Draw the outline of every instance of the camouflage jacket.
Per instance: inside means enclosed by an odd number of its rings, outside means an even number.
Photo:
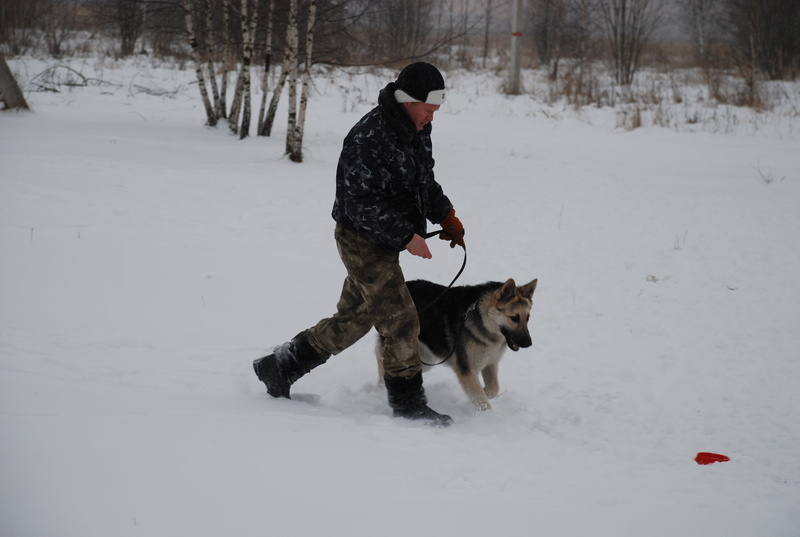
[[[426,219],[433,223],[439,223],[453,207],[434,178],[431,133],[431,124],[419,132],[394,98],[394,83],[390,83],[380,93],[377,106],[360,120],[345,137],[336,173],[336,194],[332,215],[338,223],[374,244],[396,251],[402,251],[415,233],[422,235],[426,232]]]

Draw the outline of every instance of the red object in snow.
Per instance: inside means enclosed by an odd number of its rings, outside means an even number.
[[[730,458],[725,455],[707,452],[700,452],[696,455],[695,460],[699,465],[706,465],[711,464],[717,462],[725,462],[730,461]]]

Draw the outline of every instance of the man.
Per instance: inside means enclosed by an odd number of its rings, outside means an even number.
[[[380,335],[388,400],[395,416],[424,421],[431,425],[448,426],[452,419],[429,408],[423,389],[418,337],[420,328],[414,303],[406,287],[399,260],[401,250],[426,259],[433,257],[425,241],[426,220],[442,226],[441,238],[463,246],[464,229],[451,204],[434,178],[431,137],[431,124],[434,114],[444,102],[445,86],[442,74],[432,65],[418,61],[403,69],[395,82],[390,83],[380,92],[377,106],[360,120],[346,136],[337,168],[335,200],[332,215],[336,222],[335,237],[340,257],[347,271],[336,313],[297,335],[290,341],[276,348],[273,353],[254,362],[255,372],[273,397],[290,397],[290,386],[303,375],[358,341],[374,326]]]

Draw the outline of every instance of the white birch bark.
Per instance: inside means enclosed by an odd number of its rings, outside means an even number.
[[[185,21],[187,33],[189,37],[198,85],[201,95],[207,116],[207,124],[210,126],[215,126],[217,122],[217,118],[209,98],[202,66],[202,58],[194,28],[191,0],[182,0],[182,4],[185,12]]]
[[[307,106],[310,88],[310,70],[312,62],[312,54],[314,35],[315,20],[317,5],[317,0],[310,0],[307,28],[306,41],[306,54],[302,76],[302,86],[297,123],[295,127],[295,134],[293,138],[293,144],[289,159],[296,162],[303,162],[302,146]]]
[[[290,9],[287,27],[287,53],[289,57],[288,66],[288,80],[289,84],[288,95],[288,112],[287,131],[285,149],[285,154],[291,154],[294,144],[293,140],[296,133],[295,129],[297,121],[297,82],[298,60],[298,48],[299,44],[298,33],[297,6],[297,0],[290,0]]]
[[[272,129],[279,101],[288,76],[289,69],[288,56],[285,56],[282,64],[280,77],[276,84],[264,122],[262,132],[264,136],[270,136]]]
[[[262,95],[260,108],[258,118],[257,131],[257,135],[262,136],[264,133],[266,106],[267,97],[269,90],[269,73],[271,68],[272,50],[272,22],[273,0],[269,0],[268,7],[267,23],[265,43],[265,55],[264,70],[262,82]]]
[[[229,35],[229,24],[230,0],[223,0],[223,34],[222,61],[222,69],[220,89],[220,118],[228,118],[227,103],[227,90],[229,74],[229,48],[228,43],[230,42]]]
[[[230,108],[228,122],[230,130],[237,135],[239,134],[239,123],[241,114],[244,88],[244,65],[242,64],[239,68],[236,80],[233,98]],[[243,33],[243,48],[244,46],[244,34],[246,25],[241,21],[246,17],[247,7],[246,0],[240,0],[241,3],[240,8],[240,18],[239,22]],[[243,56],[242,51],[239,51],[239,57]]]
[[[248,14],[248,0],[242,0],[242,12],[241,21],[243,38],[242,73],[243,78],[242,83],[243,105],[241,125],[239,129],[239,136],[241,140],[249,135],[251,116],[251,68],[257,12],[257,1],[253,5],[252,14]]]
[[[230,130],[238,135],[238,128],[242,102],[243,90],[243,76],[242,67],[240,67],[237,75],[233,98],[230,108],[228,120]]]
[[[217,118],[222,116],[221,110],[220,95],[216,78],[216,72],[214,60],[216,53],[216,42],[214,38],[213,25],[213,5],[212,0],[205,0],[206,12],[207,59],[207,65],[208,73],[214,105],[214,112]]]

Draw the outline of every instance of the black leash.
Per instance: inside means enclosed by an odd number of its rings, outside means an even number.
[[[467,253],[465,244],[460,244],[464,252],[464,258],[461,267],[456,275],[443,292],[424,308],[417,313],[420,314],[434,304],[446,294],[452,287],[464,271],[467,263]],[[442,229],[437,231],[430,232],[424,235],[425,239],[431,238],[442,233]]]
[[[461,267],[456,275],[447,287],[431,302],[422,309],[418,311],[418,317],[426,310],[432,306],[448,292],[461,275],[465,269],[467,261],[467,253],[465,243],[459,246],[461,246],[464,251],[464,258]],[[439,362],[432,364],[426,363],[420,359],[421,363],[426,366],[433,366],[440,365],[448,361],[452,357],[455,352],[455,347],[452,352],[445,358]],[[442,230],[427,233],[424,237],[426,239],[431,238],[441,233]]]

